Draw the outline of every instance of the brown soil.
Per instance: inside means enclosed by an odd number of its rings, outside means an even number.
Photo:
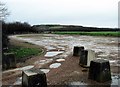
[[[84,74],[86,78],[87,74],[87,72],[85,73],[82,72],[83,67],[82,69],[79,65],[79,57],[72,57],[72,55],[70,55],[67,59],[66,57],[66,61],[62,63],[62,64],[59,68],[55,69],[53,69],[47,74],[48,80],[48,84],[50,85],[54,85],[52,84],[59,85],[57,84],[61,85],[65,84],[71,81],[79,81],[81,78],[81,80],[84,79],[83,76]]]

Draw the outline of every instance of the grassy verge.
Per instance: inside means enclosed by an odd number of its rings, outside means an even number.
[[[8,52],[12,52],[15,53],[16,58],[21,58],[28,57],[34,55],[40,55],[42,53],[42,49],[34,48],[30,48],[18,46],[12,46],[8,51]]]
[[[97,36],[109,36],[120,37],[120,32],[54,32],[54,34],[63,34],[76,35],[84,35]]]

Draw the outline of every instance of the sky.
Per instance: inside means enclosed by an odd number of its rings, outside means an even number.
[[[119,0],[0,0],[5,3],[7,8],[10,13],[6,20],[8,22],[13,22],[18,21],[23,22],[27,22],[32,25],[43,24],[61,24],[65,25],[67,24],[74,25],[78,25],[91,27],[108,27],[117,28],[118,26],[118,4]]]

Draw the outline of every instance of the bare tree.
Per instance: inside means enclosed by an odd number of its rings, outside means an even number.
[[[0,21],[5,20],[5,19],[9,14],[8,10],[5,5],[5,4],[0,1]]]
[[[9,14],[8,10],[3,2],[0,1],[0,39],[2,36],[2,48],[7,48],[8,46],[8,42],[9,44],[8,38],[6,32],[6,30],[1,27],[6,26],[5,20],[6,18]],[[2,35],[1,33],[2,31]],[[0,44],[1,46],[1,42]],[[1,28],[2,28],[2,29],[1,30]]]

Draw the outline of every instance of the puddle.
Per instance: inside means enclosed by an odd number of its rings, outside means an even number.
[[[56,50],[56,48],[50,46],[46,46],[47,51],[54,50]]]
[[[25,70],[30,69],[34,67],[33,65],[28,65],[30,66],[27,66],[19,68],[8,70],[4,71],[3,73],[11,72],[21,70]]]
[[[106,54],[102,54],[97,56],[101,57],[108,57],[110,55]]]
[[[104,59],[102,58],[95,58],[98,59]]]
[[[61,55],[62,58],[66,58],[68,55],[69,54],[65,54]]]
[[[110,63],[114,63],[118,61],[115,60],[109,60]]]
[[[82,82],[73,82],[69,83],[67,87],[80,87],[80,86],[84,87],[88,87],[87,84],[86,84]]]
[[[106,86],[104,87],[119,87],[120,83],[120,77],[117,75],[113,76],[112,75],[112,80],[104,83],[99,83],[95,81],[94,85],[93,83],[90,82],[92,81],[87,82],[81,81],[72,82],[68,83],[68,86],[66,87],[75,87],[73,86],[82,87],[80,86],[85,87],[98,87],[98,86],[102,87]]]
[[[52,52],[47,52],[45,55],[45,57],[53,57],[59,54],[61,54],[65,51],[50,51]]]
[[[39,69],[45,73],[48,73],[50,70],[51,69]]]
[[[30,69],[34,67],[33,65],[28,65],[30,66],[26,66],[19,69],[20,70],[26,70]]]
[[[60,46],[56,46],[59,47],[57,48],[61,50],[65,50],[65,47]]]
[[[58,62],[62,62],[66,60],[64,59],[58,59],[56,61]]]
[[[51,68],[57,68],[62,65],[60,64],[62,63],[54,63],[49,66]]]
[[[94,47],[94,50],[96,53],[101,52],[102,54],[102,50],[100,49],[95,49]]]
[[[103,58],[95,58],[98,59],[102,59],[107,60],[111,63],[110,64],[116,63],[120,60],[111,60]]]
[[[22,85],[22,77],[18,77],[20,78],[17,78],[16,82],[12,85]]]
[[[52,59],[46,59],[44,60],[36,61],[35,64],[39,64],[42,65],[50,62],[54,60]]]
[[[112,76],[112,81],[111,85],[118,85],[120,82],[120,78],[117,76]]]

